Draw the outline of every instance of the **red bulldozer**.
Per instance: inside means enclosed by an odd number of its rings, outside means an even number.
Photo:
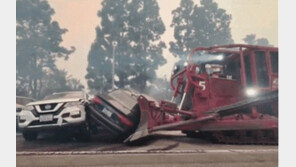
[[[211,140],[218,143],[237,144],[278,144],[278,48],[249,45],[234,44],[209,47],[201,47],[193,50],[187,60],[183,63],[175,66],[171,78],[171,87],[173,91],[173,96],[171,100],[162,100],[158,101],[147,95],[139,93],[133,90],[116,90],[106,95],[97,95],[92,102],[88,105],[91,125],[100,126],[106,129],[115,136],[126,142],[131,142],[152,134],[156,131],[165,130],[179,130],[191,137],[197,137]]]

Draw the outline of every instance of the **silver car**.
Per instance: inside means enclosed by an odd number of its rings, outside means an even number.
[[[25,105],[29,103],[29,102],[33,102],[34,100],[34,99],[26,97],[20,96],[16,96],[16,131],[19,132],[18,120],[19,114],[24,107],[25,109]]]
[[[54,130],[67,129],[67,131],[71,130],[75,131],[75,133],[78,139],[87,139],[88,135],[86,124],[86,114],[84,104],[88,98],[86,93],[82,91],[75,91],[71,92],[54,93],[45,97],[42,101],[37,101],[29,103],[26,106],[19,114],[18,124],[20,129],[23,133],[23,137],[27,140],[35,140],[37,137],[39,132],[43,132],[49,130]]]

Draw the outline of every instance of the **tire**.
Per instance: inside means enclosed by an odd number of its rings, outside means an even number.
[[[23,132],[23,136],[26,141],[33,141],[37,139],[38,133],[36,132]]]

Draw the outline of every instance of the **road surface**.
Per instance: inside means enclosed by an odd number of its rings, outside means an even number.
[[[51,136],[44,136],[36,141],[28,142],[24,141],[21,135],[17,135],[16,140],[16,162],[17,166],[39,167],[48,166],[52,167],[65,166],[77,167],[108,166],[162,166],[166,167],[173,166],[191,166],[212,167],[217,166],[226,167],[230,166],[237,167],[239,166],[244,167],[263,167],[267,166],[270,167],[278,165],[278,146],[254,145],[228,145],[214,144],[198,139],[189,138],[178,132],[161,132],[138,143],[131,145],[127,145],[119,143],[109,142],[104,139],[99,138],[95,138],[91,141],[86,143],[82,143],[69,139],[57,139]]]

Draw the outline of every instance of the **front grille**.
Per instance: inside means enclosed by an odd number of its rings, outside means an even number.
[[[58,103],[51,103],[49,104],[43,104],[39,105],[40,109],[43,111],[49,110],[53,110],[56,106]]]
[[[44,122],[40,122],[39,120],[32,121],[29,125],[29,126],[44,125],[57,124],[58,119],[56,118],[54,119],[53,120],[53,121]]]
[[[35,107],[34,105],[34,109],[31,111],[35,117],[40,117],[40,115],[45,114],[49,114],[47,113],[38,113],[36,108]],[[64,105],[66,104],[64,104],[56,111],[50,113],[53,114],[55,116],[61,113],[61,111],[65,108]]]

